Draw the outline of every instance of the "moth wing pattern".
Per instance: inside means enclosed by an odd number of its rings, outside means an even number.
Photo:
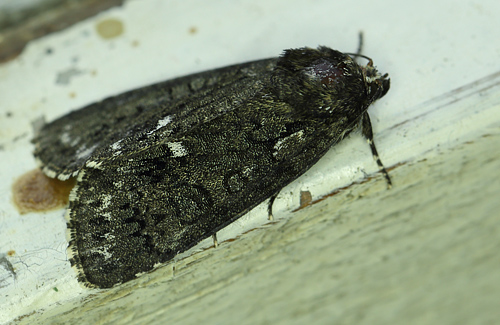
[[[244,114],[251,104],[243,104],[242,108],[220,116],[209,123],[202,124],[189,131],[148,148],[117,158],[88,163],[79,174],[77,187],[72,194],[68,215],[71,238],[70,246],[73,262],[80,271],[80,281],[106,287],[133,279],[136,274],[151,270],[156,263],[164,262],[195,245],[203,238],[209,237],[278,191],[306,170],[312,163],[308,157],[320,157],[322,152],[329,146],[322,138],[318,138],[315,124],[308,121],[298,123],[291,112],[288,117],[276,107],[276,116],[263,129],[257,117]],[[281,111],[289,110],[289,106],[283,103]],[[120,256],[122,262],[116,263],[115,256]],[[235,118],[240,122],[234,126]]]
[[[76,110],[44,126],[33,139],[35,146],[34,154],[48,176],[65,180],[76,175],[87,161],[110,158],[136,150],[140,147],[147,147],[175,132],[181,132],[202,121],[207,122],[233,108],[232,102],[224,100],[244,85],[249,93],[260,83],[257,71],[269,71],[273,69],[277,59],[267,59],[238,65],[237,69],[232,66],[212,70],[209,79],[204,72],[166,81],[126,92]],[[184,105],[185,101],[196,102],[196,98],[200,98],[200,105]],[[205,105],[205,104],[218,101],[219,105]],[[57,135],[50,137],[46,134]]]

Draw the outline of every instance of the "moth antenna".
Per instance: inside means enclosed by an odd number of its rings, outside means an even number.
[[[356,58],[360,58],[360,57],[365,59],[369,61],[368,62],[367,66],[373,67],[373,60],[370,58],[362,54],[361,55],[364,43],[364,38],[363,33],[361,30],[358,35],[358,40],[359,38],[358,44],[358,48],[356,52],[357,53],[345,53],[356,59]]]
[[[363,38],[363,33],[361,30],[358,35],[358,48],[355,56],[357,57],[361,56],[363,46],[364,36]]]
[[[367,66],[372,67],[373,67],[373,60],[369,57],[361,54],[353,53],[346,53],[346,54],[351,56],[355,58],[359,58],[360,57],[365,59],[368,60]]]

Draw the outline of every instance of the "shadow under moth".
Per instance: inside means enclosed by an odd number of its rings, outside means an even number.
[[[46,175],[63,180],[77,176],[77,184],[71,193],[67,216],[68,222],[70,262],[78,271],[78,278],[85,286],[107,288],[128,281],[183,252],[228,225],[265,200],[270,198],[268,215],[272,216],[272,204],[280,190],[315,164],[327,151],[358,126],[368,141],[374,156],[390,186],[390,180],[377,154],[367,109],[371,103],[385,95],[389,89],[390,80],[375,69],[370,58],[366,66],[359,65],[355,60],[361,54],[345,54],[326,47],[287,49],[280,57],[249,62],[182,77],[127,92],[84,107],[43,126],[34,139],[35,149],[34,154]]]

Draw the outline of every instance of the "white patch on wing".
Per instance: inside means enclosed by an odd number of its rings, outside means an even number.
[[[168,115],[170,116],[163,117],[165,118],[159,120],[157,123],[157,125],[154,130],[149,131],[147,134],[151,134],[158,130],[159,129],[167,125],[173,120],[172,116]]]
[[[120,149],[122,148],[121,143],[123,140],[123,139],[117,141],[111,145],[110,146],[111,150],[113,150],[113,156],[121,155],[122,151],[118,149]]]
[[[110,221],[112,220],[112,216],[111,213],[107,212],[106,212],[104,213],[103,213],[100,215],[102,219],[103,218],[105,220]]]
[[[98,146],[100,144],[96,144],[89,148],[86,148],[85,146],[77,151],[76,153],[76,157],[79,159],[87,159],[94,151]]]
[[[108,247],[107,247],[101,246],[103,247],[98,247],[90,249],[89,248],[89,252],[98,254],[103,255],[105,259],[110,259],[112,256],[112,254],[108,251]]]
[[[71,138],[68,132],[63,132],[63,134],[62,132],[60,136],[59,139],[60,137],[60,142],[65,145],[70,143],[71,142]]]
[[[58,176],[56,172],[52,170],[50,170],[46,165],[42,170],[44,174],[51,178],[56,178]]]
[[[247,177],[249,176],[254,168],[254,167],[247,166],[242,170],[242,174]]]
[[[182,144],[182,142],[168,142],[167,145],[171,151],[172,153],[172,157],[182,157],[187,155],[188,153],[186,149]]]
[[[102,166],[103,161],[88,161],[85,166],[90,168],[99,169],[100,169],[101,164]]]
[[[291,143],[298,140],[302,140],[304,137],[304,130],[300,130],[282,139],[278,140],[274,146],[274,149],[273,156],[277,156],[279,152],[285,148]]]
[[[109,206],[113,197],[109,194],[105,195],[103,195],[101,201],[102,201],[102,205],[97,208],[98,211],[101,211],[106,210]]]
[[[72,136],[68,131],[63,131],[59,136],[59,140],[61,144],[74,147],[78,145],[81,140],[81,138],[82,137],[78,136],[74,138]]]
[[[124,140],[122,139],[114,143],[110,146],[112,150],[116,150],[115,151],[119,149],[121,149],[121,142]]]

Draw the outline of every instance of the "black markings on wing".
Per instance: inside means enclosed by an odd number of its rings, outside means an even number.
[[[383,166],[376,152],[369,118],[366,111],[372,102],[385,95],[391,83],[386,75],[380,75],[371,62],[362,68],[348,55],[325,47],[286,50],[280,58],[265,60],[224,68],[173,80],[119,95],[72,113],[44,127],[34,141],[36,145],[35,155],[41,162],[47,175],[63,179],[78,174],[77,184],[71,194],[68,215],[71,263],[78,269],[80,280],[87,285],[105,288],[127,281],[184,251],[226,226],[266,199],[271,198],[268,209],[272,218],[272,204],[278,192],[316,163],[328,149],[361,124],[379,166]]]
[[[64,180],[75,175],[85,163],[109,158],[143,149],[170,136],[183,132],[201,122],[205,123],[230,110],[239,102],[262,88],[262,80],[256,77],[255,70],[272,71],[277,59],[268,59],[240,65],[236,68],[226,67],[212,71],[208,78],[205,72],[171,80],[124,93],[72,112],[52,123],[45,125],[34,140],[35,146],[34,155],[40,162],[46,175]],[[239,93],[239,97],[230,96],[235,93]]]
[[[84,167],[79,175],[78,185],[70,199],[69,221],[71,262],[78,268],[80,280],[88,284],[106,288],[131,279],[139,273],[151,270],[155,264],[167,261],[178,253],[192,247],[202,239],[211,236],[261,202],[273,195],[307,169],[328,149],[332,141],[318,135],[314,121],[297,122],[297,118],[285,112],[291,108],[285,104],[276,105],[274,112],[264,111],[268,122],[264,124],[261,116],[244,114],[249,108],[247,104],[217,118],[210,123],[198,125],[178,137],[168,139],[145,150],[101,161],[93,167]]]

